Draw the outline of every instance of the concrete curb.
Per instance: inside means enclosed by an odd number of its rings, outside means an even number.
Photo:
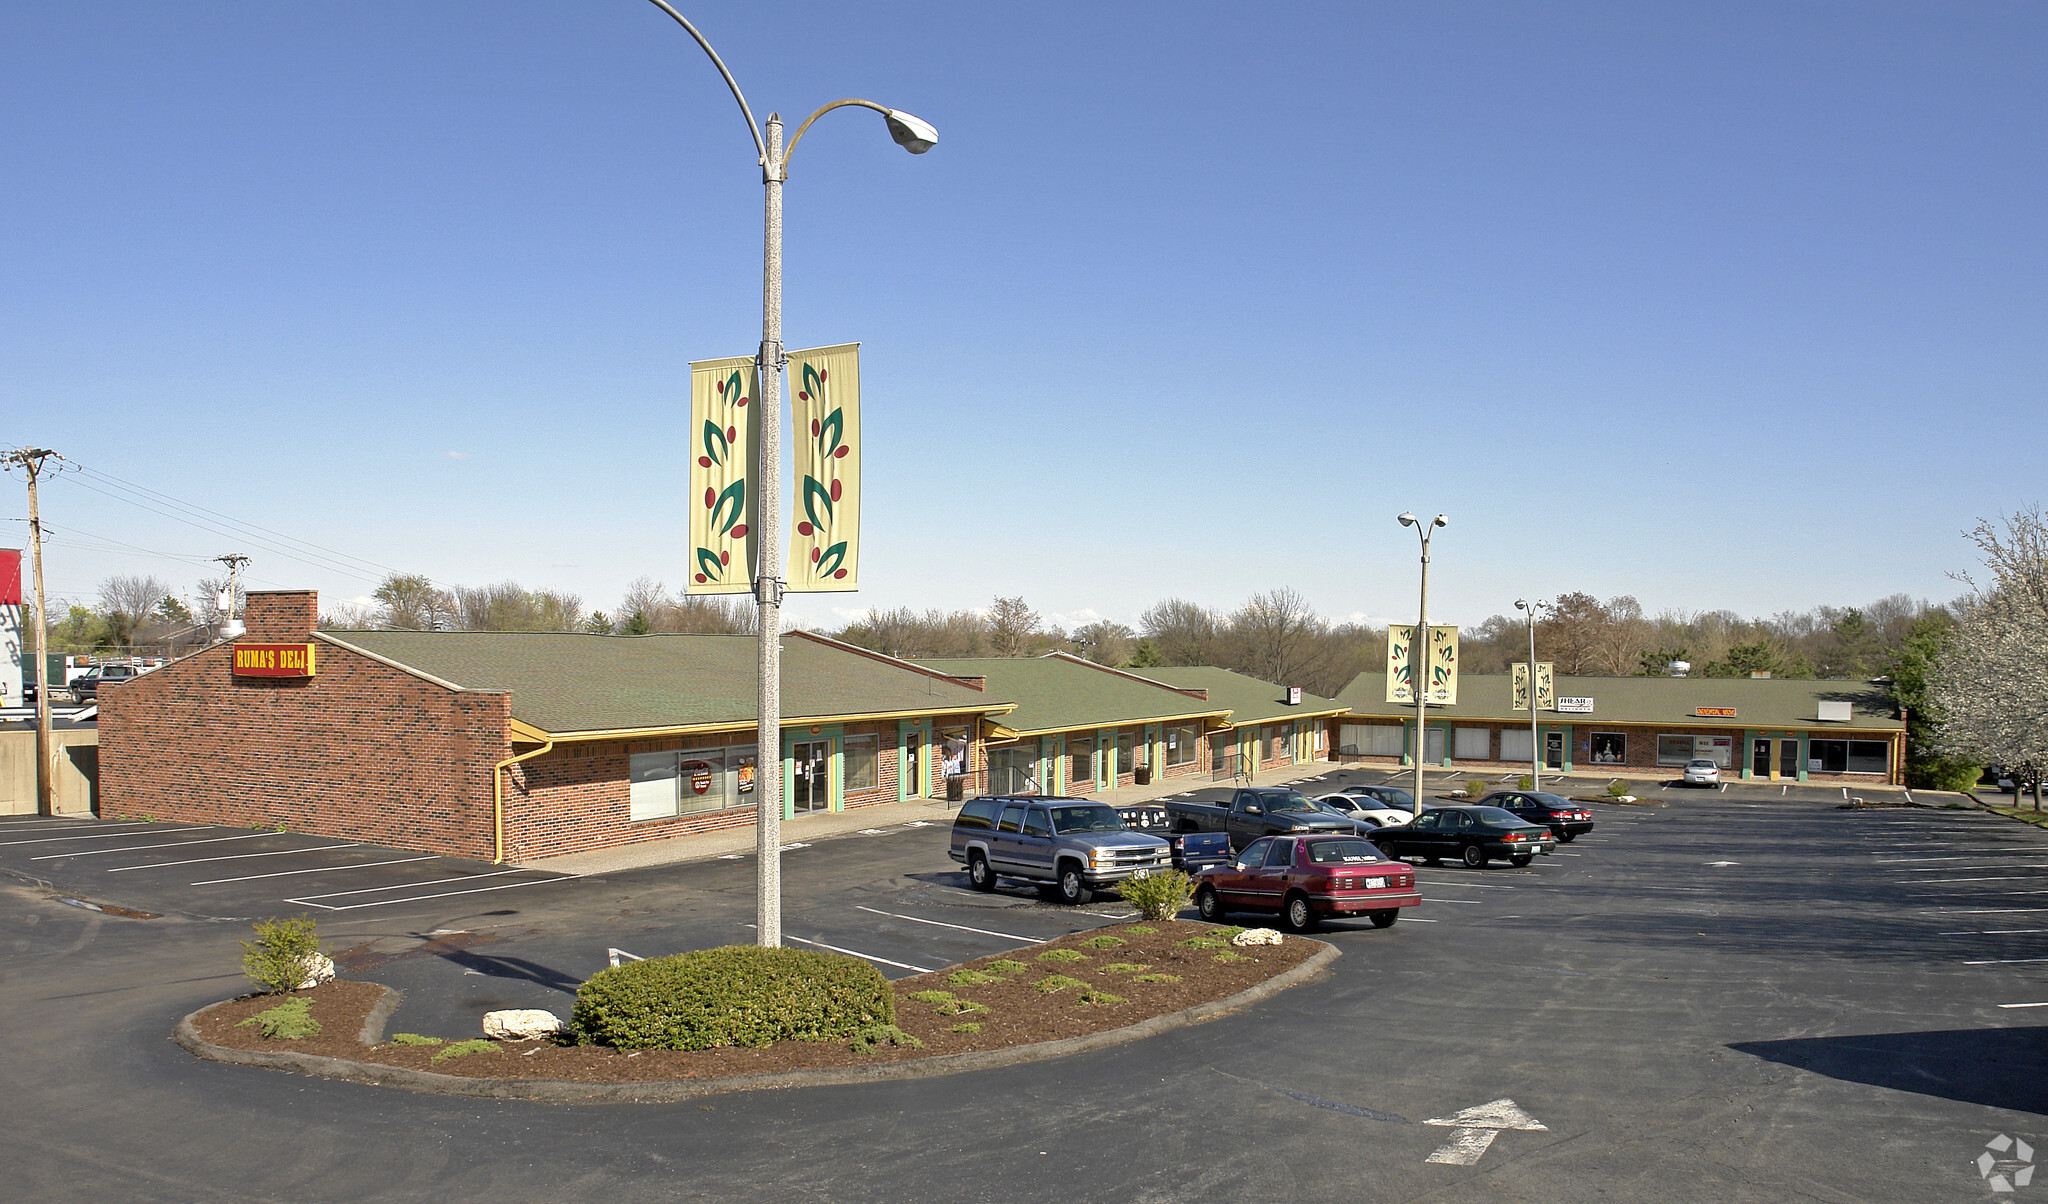
[[[720,1079],[601,1083],[550,1080],[470,1078],[317,1055],[238,1049],[215,1045],[199,1035],[195,1020],[226,1001],[208,1006],[180,1019],[172,1039],[199,1058],[428,1093],[559,1103],[669,1102],[728,1092],[901,1081],[991,1069],[1063,1057],[1138,1040],[1203,1022],[1257,1003],[1317,976],[1342,954],[1328,944],[1296,967],[1229,997],[1104,1032],[1010,1048],[930,1057],[876,1065],[731,1076]],[[387,987],[385,997],[374,1005],[361,1030],[365,1044],[375,1044],[402,995]]]

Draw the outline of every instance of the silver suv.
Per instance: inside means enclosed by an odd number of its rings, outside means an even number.
[[[1105,888],[1129,876],[1171,868],[1171,847],[1165,839],[1128,830],[1115,808],[1107,804],[1065,797],[982,797],[968,801],[955,819],[949,850],[950,859],[966,866],[971,884],[979,891],[994,891],[999,877],[1022,879],[1049,886],[1063,903],[1086,903],[1094,890]]]

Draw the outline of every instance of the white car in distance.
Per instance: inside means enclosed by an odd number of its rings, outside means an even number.
[[[1681,780],[1685,785],[1695,785],[1718,786],[1720,782],[1720,771],[1715,762],[1709,759],[1696,758],[1688,762],[1683,769]]]
[[[1411,811],[1384,798],[1357,792],[1336,792],[1318,797],[1313,801],[1358,822],[1361,831],[1382,827],[1406,824],[1414,817]]]

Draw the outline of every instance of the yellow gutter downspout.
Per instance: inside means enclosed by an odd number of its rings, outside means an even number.
[[[555,746],[551,738],[539,748],[500,761],[494,767],[493,779],[494,791],[494,839],[495,849],[494,864],[502,864],[505,860],[503,784],[502,772],[509,766],[544,754]]]

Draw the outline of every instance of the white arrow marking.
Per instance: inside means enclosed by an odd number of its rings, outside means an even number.
[[[1546,1127],[1520,1108],[1512,1099],[1502,1098],[1488,1103],[1464,1109],[1447,1118],[1433,1118],[1421,1122],[1427,1125],[1451,1127],[1456,1130],[1451,1141],[1434,1151],[1425,1161],[1431,1163],[1454,1165],[1473,1165],[1480,1159],[1502,1130],[1548,1131]]]

